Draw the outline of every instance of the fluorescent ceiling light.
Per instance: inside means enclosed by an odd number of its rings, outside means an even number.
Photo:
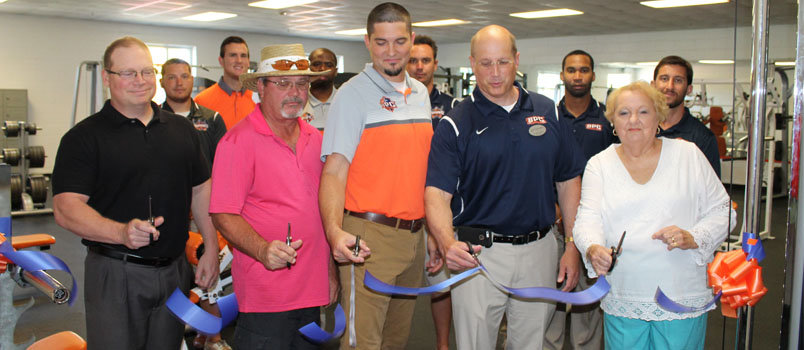
[[[583,12],[565,8],[560,9],[546,10],[515,13],[511,13],[510,16],[528,19],[539,18],[557,17],[562,16],[578,15],[583,14]]]
[[[8,0],[0,0],[0,3],[3,3],[7,1]]]
[[[639,3],[643,5],[654,8],[661,8],[680,7],[691,6],[706,5],[726,3],[730,0],[655,0],[653,1],[643,1]]]
[[[732,60],[699,60],[698,63],[705,64],[732,64],[735,62]]]
[[[431,21],[421,22],[412,23],[412,26],[421,27],[427,27],[446,26],[463,24],[470,23],[470,22],[458,19],[451,19],[435,20]]]
[[[778,66],[795,66],[795,62],[793,61],[777,61],[773,63],[775,64],[773,65]]]
[[[249,3],[248,5],[253,7],[257,7],[269,9],[281,9],[291,7],[304,5],[312,3],[319,1],[320,0],[265,0]]]
[[[637,62],[636,65],[639,66],[655,66],[660,62],[656,61],[651,61],[653,62]]]
[[[232,13],[216,12],[206,12],[198,14],[184,17],[180,19],[195,21],[200,21],[204,22],[221,20],[229,18],[236,17],[237,15]]]
[[[356,29],[352,29],[346,30],[336,31],[335,34],[344,35],[366,35],[367,33],[366,28],[358,28]]]

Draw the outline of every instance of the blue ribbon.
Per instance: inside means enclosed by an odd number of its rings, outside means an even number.
[[[60,259],[52,255],[36,251],[18,251],[14,250],[11,240],[7,235],[7,239],[0,245],[0,254],[18,266],[34,275],[38,275],[45,270],[57,270],[67,272],[72,280],[72,285],[68,301],[68,305],[72,306],[77,294],[77,286],[75,279],[67,265]],[[7,223],[3,219],[7,218],[0,218],[0,226],[7,225],[10,229],[10,217]]]
[[[663,293],[660,287],[658,287],[654,298],[660,307],[666,310],[677,313],[689,313],[693,312],[704,311],[714,305],[720,298],[722,294],[722,291],[717,294],[714,298],[702,307],[690,307],[679,304],[672,300]]]
[[[743,251],[747,254],[746,261],[753,259],[757,259],[757,262],[761,262],[765,257],[765,253],[764,248],[761,241],[756,234],[752,233],[744,232],[741,245]],[[756,244],[751,245],[748,242],[749,239],[757,239]]]
[[[581,292],[564,292],[554,288],[540,287],[516,288],[500,286],[513,295],[522,298],[551,300],[568,304],[581,305],[591,304],[598,301],[607,294],[610,288],[605,276],[601,276],[594,285]],[[370,272],[366,271],[364,281],[365,286],[379,292],[387,294],[417,295],[434,293],[442,290],[468,277],[478,271],[488,272],[482,265],[474,268],[467,270],[447,280],[432,286],[420,288],[401,287],[387,284],[374,277]]]
[[[325,343],[334,338],[340,337],[344,332],[346,324],[345,313],[341,305],[337,304],[335,311],[335,325],[332,333],[327,332],[320,328],[320,326],[314,322],[312,322],[299,329],[302,334],[311,341],[317,344]]]
[[[167,300],[166,305],[173,314],[183,322],[205,335],[212,335],[220,333],[221,330],[235,319],[238,313],[238,307],[236,297],[233,293],[218,299],[217,303],[222,317],[215,316],[205,311],[190,301],[178,287]]]
[[[12,230],[11,217],[0,217],[0,233],[6,234],[5,235],[8,240],[12,237]]]
[[[681,313],[686,313],[702,311],[707,309],[719,300],[722,295],[722,291],[717,294],[712,300],[702,307],[690,307],[679,304],[672,300],[664,294],[660,287],[658,287],[655,296],[655,301],[664,309],[672,312]],[[757,262],[761,262],[765,256],[764,248],[760,239],[753,233],[744,232],[743,234],[741,247],[746,254],[746,261],[753,259],[757,259]],[[749,244],[748,239],[757,239],[756,244]]]

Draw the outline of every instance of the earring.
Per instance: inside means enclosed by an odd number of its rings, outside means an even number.
[[[661,128],[657,126],[657,131],[656,135],[659,135],[661,132]]]
[[[617,134],[616,129],[613,129],[613,135],[616,136],[617,136]]]

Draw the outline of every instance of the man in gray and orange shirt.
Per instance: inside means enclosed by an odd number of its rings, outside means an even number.
[[[363,278],[367,270],[383,282],[414,287],[422,284],[424,261],[424,240],[421,220],[424,215],[423,197],[428,155],[432,133],[428,91],[421,83],[409,77],[405,71],[413,39],[409,13],[400,4],[384,3],[374,8],[368,17],[365,43],[373,60],[362,72],[341,86],[328,112],[321,155],[325,160],[319,193],[319,201],[324,227],[335,259],[340,263],[340,280],[342,288],[342,304],[354,321],[350,321],[341,343],[342,348],[352,345],[359,349],[404,348],[408,338],[416,299],[394,297],[373,292],[364,287]],[[361,237],[359,255],[352,255],[357,236]]]
[[[220,114],[224,121],[227,131],[253,111],[255,104],[252,98],[253,92],[245,88],[239,80],[240,75],[247,72],[249,65],[249,49],[244,39],[236,36],[229,36],[221,43],[219,62],[225,72],[217,83],[202,91],[195,98],[195,102]]]

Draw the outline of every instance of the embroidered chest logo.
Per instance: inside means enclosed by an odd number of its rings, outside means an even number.
[[[201,119],[197,119],[193,121],[193,123],[195,128],[200,131],[204,131],[208,130],[209,125],[208,124],[205,120]]]
[[[587,130],[602,131],[602,125],[600,124],[586,124],[585,126]]]
[[[380,101],[380,105],[382,108],[391,112],[395,112],[394,111],[397,107],[396,103],[394,101],[387,97],[383,96]]]
[[[444,113],[443,107],[439,105],[440,106],[433,106],[431,110],[431,118],[434,119],[440,119],[443,117]]]
[[[303,120],[309,123],[313,121],[314,120],[314,116],[310,113],[308,112],[306,112],[302,114],[301,117]]]
[[[531,116],[526,118],[526,121],[527,125],[542,124],[547,124],[546,120],[544,116]]]

